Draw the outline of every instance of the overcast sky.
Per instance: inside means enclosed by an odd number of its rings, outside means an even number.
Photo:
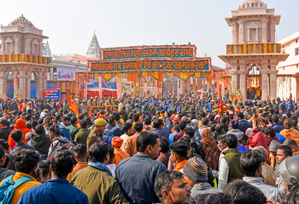
[[[208,57],[212,57],[212,64],[224,68],[225,64],[216,55],[225,54],[226,49],[225,45],[232,43],[231,34],[231,28],[226,24],[225,17],[231,17],[231,10],[236,10],[244,0],[84,0],[53,0],[49,1],[41,0],[3,0],[1,3],[0,24],[6,25],[23,14],[29,20],[38,28],[44,30],[44,35],[49,36],[49,42],[52,54],[60,54],[75,53],[85,55],[94,32],[95,31],[101,48],[142,45],[168,45],[173,43],[178,44],[187,44],[189,43],[197,45],[197,56],[203,56],[206,52]],[[298,31],[299,31],[298,14],[299,0],[266,0],[265,2],[269,8],[275,8],[275,15],[282,15],[280,25],[276,27],[276,31],[277,40],[280,40]]]

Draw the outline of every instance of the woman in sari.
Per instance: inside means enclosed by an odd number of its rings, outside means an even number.
[[[209,168],[213,170],[217,170],[219,158],[219,154],[220,154],[219,150],[217,146],[216,140],[213,138],[211,130],[208,128],[203,129],[202,138],[201,142],[203,143],[203,148],[205,151],[206,155],[204,159],[204,160]]]

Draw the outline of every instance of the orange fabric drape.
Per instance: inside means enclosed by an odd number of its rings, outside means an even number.
[[[207,80],[208,84],[210,82],[212,82],[213,73],[211,70],[208,74],[207,72]]]
[[[129,72],[131,73],[127,73],[127,81],[136,82],[137,80],[137,72]]]
[[[127,73],[127,81],[132,81],[132,77],[131,73]]]
[[[74,85],[74,89],[75,97],[77,98],[78,97],[77,86],[77,82],[75,80]]]
[[[89,82],[89,73],[87,71],[86,76],[86,82]]]
[[[163,82],[163,72],[158,72],[158,80],[159,82]]]

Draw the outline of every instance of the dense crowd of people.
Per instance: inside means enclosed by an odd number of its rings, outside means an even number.
[[[267,203],[299,204],[299,131],[298,126],[299,106],[290,96],[288,100],[246,101],[242,103],[237,100],[231,101],[227,98],[217,101],[210,98],[190,94],[178,97],[148,98],[135,99],[125,96],[117,100],[113,98],[98,99],[98,97],[85,101],[78,98],[74,100],[78,108],[78,112],[71,110],[67,100],[62,104],[60,100],[1,100],[0,108],[0,203],[13,204],[52,203],[71,204],[88,203],[93,204],[124,203],[149,204],[153,203],[174,204],[201,204],[205,203],[226,204],[263,204]]]

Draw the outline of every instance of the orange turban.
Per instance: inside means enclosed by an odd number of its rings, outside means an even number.
[[[123,139],[119,137],[113,137],[112,140],[112,146],[117,147],[117,148],[122,146],[123,142]]]

